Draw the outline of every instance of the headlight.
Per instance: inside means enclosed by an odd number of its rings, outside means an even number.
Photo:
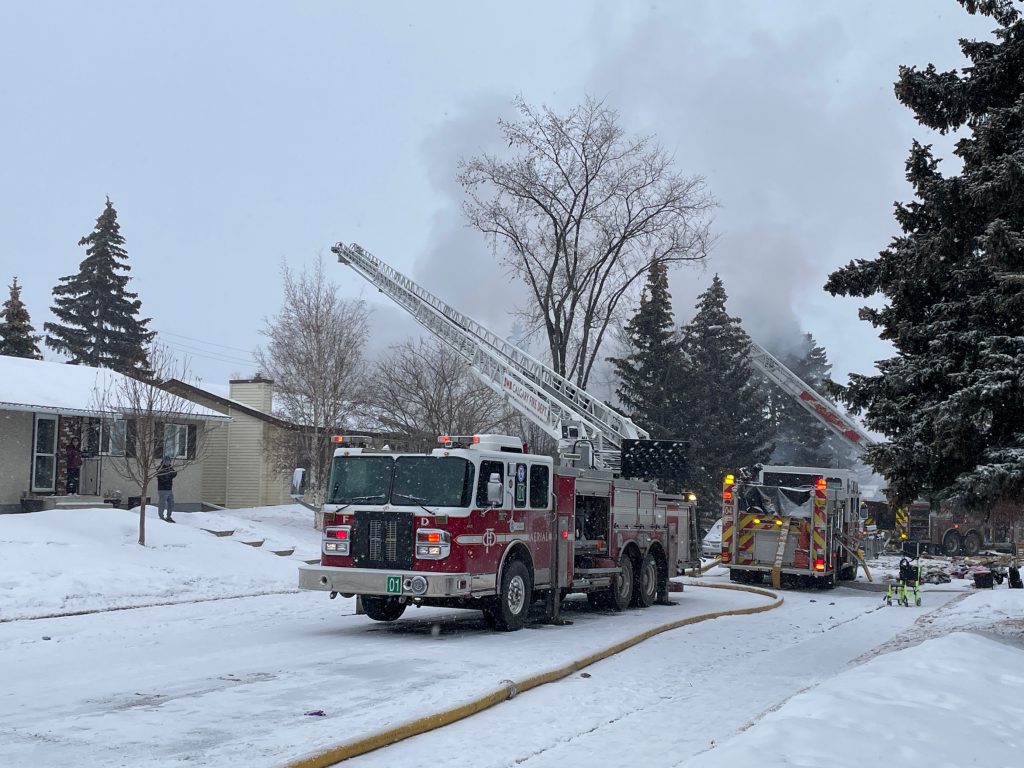
[[[350,555],[351,526],[332,526],[324,528],[323,547],[323,554],[347,556]]]
[[[417,559],[443,559],[449,556],[451,545],[448,531],[437,529],[421,528],[416,531],[416,546],[415,551]]]

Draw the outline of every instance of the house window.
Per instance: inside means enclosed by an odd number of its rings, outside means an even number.
[[[183,459],[188,457],[188,425],[176,424],[164,424],[164,455],[169,455],[173,458],[178,459]]]
[[[83,453],[89,455],[124,456],[126,445],[126,430],[127,422],[123,420],[105,419],[90,419],[85,428],[82,441]]]

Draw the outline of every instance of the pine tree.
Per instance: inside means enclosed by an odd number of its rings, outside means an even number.
[[[957,142],[955,153],[964,163],[959,175],[943,176],[929,146],[914,142],[905,168],[916,200],[894,207],[902,231],[875,260],[856,260],[832,274],[825,288],[834,294],[868,297],[881,293],[887,300],[883,309],[863,308],[860,313],[894,344],[896,356],[879,363],[879,375],[853,376],[842,396],[855,410],[864,411],[866,424],[891,440],[868,451],[866,460],[886,477],[895,498],[904,502],[922,493],[933,498],[953,498],[973,507],[987,507],[1001,499],[1021,499],[1024,488],[1024,250],[1024,20],[1010,0],[958,0],[968,12],[996,20],[995,41],[961,40],[961,49],[972,64],[961,71],[939,72],[934,68],[901,67],[895,93],[923,125],[943,133],[963,127],[971,134]]]
[[[727,296],[721,279],[715,275],[710,288],[699,297],[696,316],[683,329],[682,346],[688,369],[680,399],[682,420],[685,431],[681,436],[690,441],[690,487],[697,495],[702,524],[706,526],[721,514],[720,499],[724,474],[767,460],[772,450],[770,439],[773,427],[768,411],[763,380],[754,373],[750,359],[750,339],[741,327],[739,318],[729,316],[726,311]]]
[[[769,407],[775,427],[774,441],[775,447],[771,457],[772,464],[818,467],[851,467],[855,460],[850,447],[789,395],[771,384],[768,393]],[[812,335],[808,333],[802,335],[796,349],[772,351],[780,362],[819,394],[826,395],[831,368],[825,349],[817,345]]]
[[[87,246],[86,255],[77,274],[60,278],[60,283],[53,289],[54,301],[53,312],[60,322],[44,324],[47,346],[70,357],[70,363],[110,368],[124,373],[146,373],[148,369],[148,347],[156,333],[146,330],[149,319],[138,319],[141,304],[136,294],[125,290],[129,277],[126,273],[130,271],[115,208],[107,197],[105,210],[97,220],[94,231],[79,241],[79,245]]]
[[[28,311],[21,299],[21,288],[15,276],[10,288],[10,294],[0,313],[0,355],[4,355],[34,359],[42,359],[38,344],[42,336],[35,335]]]
[[[609,358],[619,379],[619,385],[616,391],[620,401],[635,422],[650,433],[652,438],[670,438],[679,429],[677,391],[682,373],[681,351],[673,320],[666,265],[656,261],[649,273],[647,282],[638,310],[626,326],[629,353],[623,358]]]

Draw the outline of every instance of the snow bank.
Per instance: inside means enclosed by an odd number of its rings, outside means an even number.
[[[956,766],[979,764],[990,766],[1019,765],[1024,747],[1024,649],[972,633],[956,632],[905,650],[881,656],[794,697],[735,738],[684,763],[689,768],[754,765],[764,768],[799,766],[842,766],[901,765]],[[1018,618],[1024,597],[1019,590],[1008,595],[1016,600]],[[983,606],[963,606],[969,614],[985,610]]]
[[[146,547],[138,546],[138,511],[106,508],[46,511],[28,514],[0,516],[0,548],[5,565],[0,580],[0,620],[187,600],[206,599],[296,589],[298,562],[293,558],[275,556],[269,549],[244,546],[242,540],[264,539],[279,547],[297,546],[296,555],[318,551],[319,533],[311,528],[310,514],[301,507],[292,505],[258,510],[233,510],[229,520],[197,513],[177,513],[175,526],[158,520],[155,506],[147,508]],[[233,537],[218,538],[200,529],[215,528],[228,521],[238,530]]]

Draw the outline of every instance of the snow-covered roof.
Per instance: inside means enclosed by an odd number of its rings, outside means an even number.
[[[64,415],[93,416],[103,413],[112,413],[116,410],[108,406],[105,410],[98,402],[98,392],[114,389],[125,376],[114,371],[86,366],[0,355],[0,410],[11,410],[58,413]],[[168,393],[166,402],[161,402],[161,409],[173,413],[181,413],[200,420],[231,420],[225,416],[205,407]]]

